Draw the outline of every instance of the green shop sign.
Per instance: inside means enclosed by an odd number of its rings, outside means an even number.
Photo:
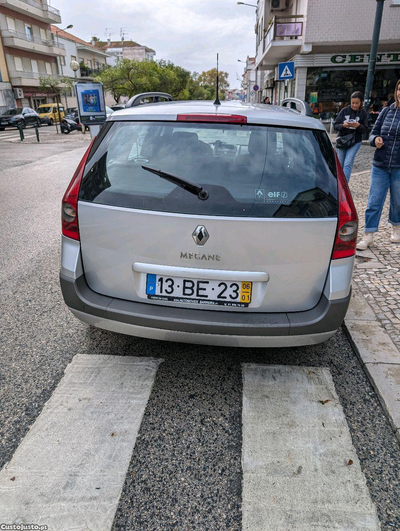
[[[369,61],[370,54],[340,54],[331,56],[331,63],[338,65],[343,64],[363,64],[367,65]],[[400,63],[400,52],[395,52],[393,53],[383,53],[377,54],[377,64],[380,63],[388,64],[395,63]]]

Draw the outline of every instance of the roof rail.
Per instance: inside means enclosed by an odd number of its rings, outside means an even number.
[[[161,101],[161,99],[169,101],[173,101],[173,97],[170,94],[161,92],[148,92],[144,93],[138,94],[134,96],[126,103],[125,108],[134,107],[139,105],[143,103],[143,100],[150,99],[152,103],[157,103]]]
[[[311,109],[310,105],[302,100],[295,98],[287,98],[282,101],[282,102],[281,106],[295,110],[301,114],[304,115],[308,116],[313,117],[312,109]]]

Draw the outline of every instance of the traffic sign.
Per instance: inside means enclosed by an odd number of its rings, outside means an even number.
[[[254,85],[253,89],[254,91],[258,91],[259,90],[259,86],[258,85]]]
[[[279,63],[278,66],[278,70],[279,74],[278,78],[280,81],[284,80],[293,79],[295,76],[295,71],[294,62],[287,62],[283,63]]]

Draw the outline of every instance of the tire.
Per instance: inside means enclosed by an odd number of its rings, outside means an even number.
[[[19,125],[23,128],[21,129],[26,129],[26,124],[23,120],[23,122],[20,122]]]
[[[36,125],[39,129],[42,125],[40,120],[37,120]]]
[[[49,121],[48,125],[51,126],[54,124],[52,117]]]
[[[70,130],[66,128],[63,128],[62,133],[67,134],[71,133],[70,132]]]

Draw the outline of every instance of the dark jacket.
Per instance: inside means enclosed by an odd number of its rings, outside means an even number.
[[[335,130],[338,131],[338,136],[346,136],[355,132],[355,139],[356,143],[361,143],[363,135],[368,129],[368,116],[364,108],[357,110],[359,111],[354,111],[351,106],[347,106],[340,111],[335,120],[334,127]],[[346,116],[348,116],[352,119],[357,121],[361,124],[357,129],[347,128],[343,127],[343,124],[346,119]]]
[[[379,115],[375,123],[369,139],[370,145],[375,147],[375,141],[376,137],[381,136],[383,140],[384,144],[381,148],[375,150],[373,165],[385,168],[400,168],[400,109],[393,104],[391,106],[383,109]]]

